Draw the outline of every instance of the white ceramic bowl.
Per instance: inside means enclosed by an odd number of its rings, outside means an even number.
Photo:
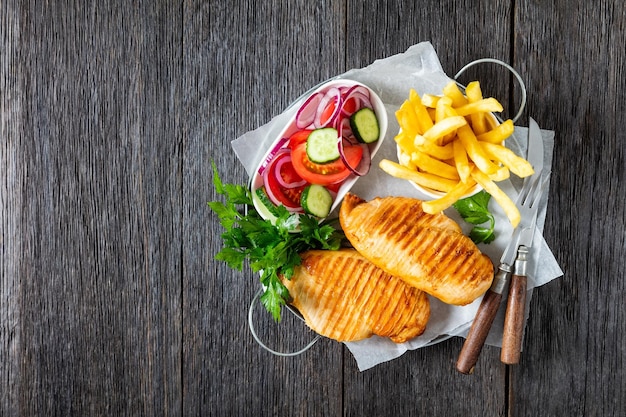
[[[289,108],[299,108],[309,97],[321,91],[325,91],[329,88],[343,86],[351,87],[357,85],[364,87],[368,90],[370,97],[370,101],[378,120],[380,133],[378,140],[368,145],[370,151],[371,159],[373,159],[385,139],[388,124],[387,113],[384,105],[381,99],[375,92],[365,85],[356,81],[345,79],[334,79],[322,84]],[[255,190],[263,185],[263,177],[258,173],[261,167],[276,150],[281,141],[286,142],[281,146],[286,148],[287,142],[285,139],[290,137],[294,133],[299,130],[295,123],[297,112],[296,110],[293,115],[287,123],[284,128],[276,137],[272,144],[264,155],[251,180],[251,190]],[[351,173],[338,190],[331,207],[331,212],[337,208],[346,194],[360,177]],[[264,219],[274,220],[275,218],[256,197],[256,193],[253,192],[253,200],[255,208]]]

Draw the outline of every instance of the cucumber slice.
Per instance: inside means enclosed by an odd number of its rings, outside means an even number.
[[[332,195],[330,193],[326,188],[320,185],[312,184],[305,188],[301,196],[301,204],[305,212],[319,218],[326,218],[330,212],[333,201]]]
[[[312,162],[319,163],[326,163],[334,161],[340,158],[340,155],[338,147],[338,131],[333,128],[321,128],[313,131],[307,139],[306,150],[307,156]]]
[[[354,113],[350,118],[350,123],[352,131],[358,140],[363,143],[371,143],[379,139],[380,131],[378,121],[375,113],[372,109],[365,107]]]
[[[256,196],[263,206],[270,213],[275,216],[278,216],[278,213],[276,205],[272,203],[265,190],[264,186],[256,189],[255,192]]]

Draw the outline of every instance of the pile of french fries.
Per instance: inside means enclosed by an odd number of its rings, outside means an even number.
[[[502,105],[495,98],[484,98],[478,81],[470,82],[463,93],[453,80],[444,88],[442,96],[425,94],[421,97],[412,89],[409,97],[395,114],[401,129],[395,138],[398,148],[399,163],[384,159],[380,163],[380,168],[392,176],[408,180],[428,189],[441,193],[441,197],[423,203],[423,211],[434,214],[446,209],[475,188],[477,184],[490,194],[503,209],[514,228],[519,224],[520,214],[514,202],[495,183],[509,178],[511,172],[521,178],[532,175],[534,171],[529,163],[504,146],[504,142],[514,131],[513,121],[509,119],[499,124],[492,113],[503,111]]]

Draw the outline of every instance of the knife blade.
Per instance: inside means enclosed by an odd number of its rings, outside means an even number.
[[[500,305],[505,287],[508,282],[517,252],[520,228],[516,228],[512,234],[511,240],[505,249],[501,258],[499,266],[491,287],[485,294],[476,314],[457,361],[456,368],[460,373],[470,374],[473,370],[494,320]],[[519,206],[523,197],[524,191],[529,189],[533,183],[541,173],[543,166],[543,141],[539,127],[531,117],[529,121],[527,154],[526,158],[533,167],[534,173],[529,177],[525,178],[516,203]]]

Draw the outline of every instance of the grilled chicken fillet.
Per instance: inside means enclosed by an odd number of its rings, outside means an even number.
[[[448,304],[463,305],[470,303],[485,292],[490,287],[493,277],[493,264],[461,230],[457,223],[442,213],[435,215],[424,213],[420,200],[404,197],[393,197],[377,198],[368,202],[352,194],[348,193],[344,198],[340,211],[340,222],[346,236],[356,250],[373,263],[390,274],[401,278],[408,284],[424,291]]]
[[[282,279],[292,298],[291,303],[299,310],[308,326],[321,335],[340,341],[355,341],[367,338],[374,334],[389,338],[397,343],[401,343],[423,333],[430,314],[430,307],[427,295],[423,292],[407,285],[400,279],[389,274],[374,265],[353,249],[343,249],[336,251],[310,250],[301,254],[302,262],[295,270],[294,276],[290,280]]]

